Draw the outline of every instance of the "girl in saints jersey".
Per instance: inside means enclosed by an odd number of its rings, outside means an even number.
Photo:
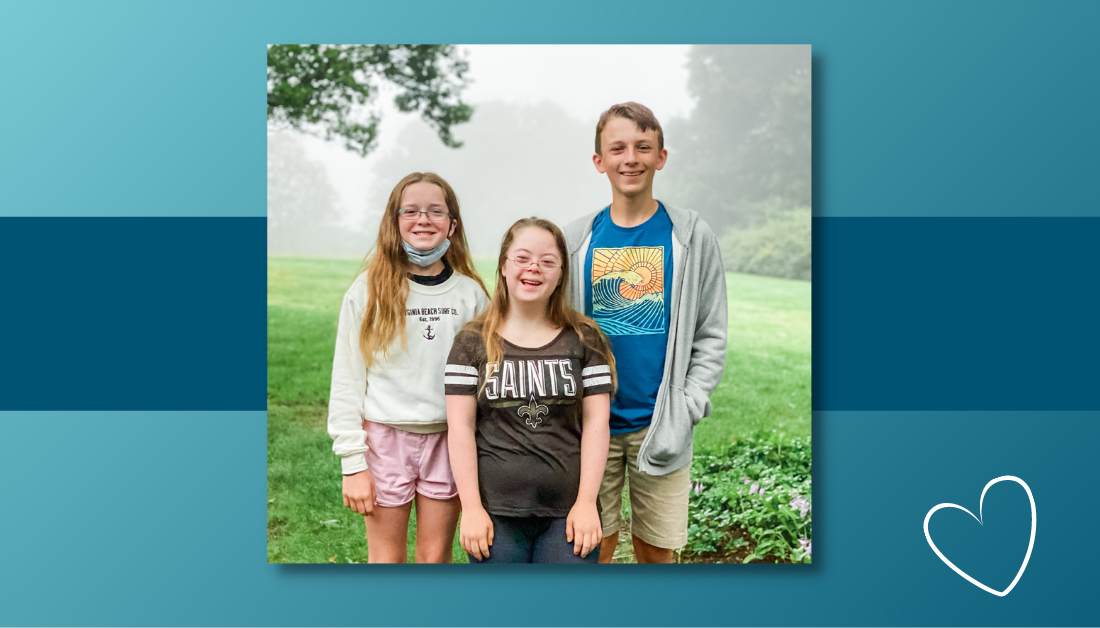
[[[334,441],[334,451],[342,460],[344,505],[365,516],[369,562],[406,562],[408,522],[416,501],[416,562],[450,562],[460,507],[447,453],[447,422],[443,385],[445,360],[457,331],[489,305],[487,291],[473,268],[454,190],[440,177],[431,173],[412,173],[401,180],[392,191],[379,230],[375,250],[364,262],[364,269],[343,298],[335,351],[327,428]]]
[[[610,395],[615,389],[614,359],[607,341],[595,322],[572,309],[565,300],[570,268],[563,233],[550,221],[530,217],[516,222],[505,235],[499,255],[495,293],[488,311],[459,332],[447,361],[445,380],[451,463],[463,507],[460,541],[473,563],[500,562],[597,562],[602,531],[598,493],[608,453]]]

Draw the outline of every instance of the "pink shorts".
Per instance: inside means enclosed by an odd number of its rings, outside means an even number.
[[[446,431],[430,434],[419,434],[407,432],[376,422],[364,421],[369,449],[366,453],[366,462],[375,482],[376,504],[386,507],[397,507],[413,501],[416,492],[431,499],[448,500],[456,496],[458,492],[450,467]]]

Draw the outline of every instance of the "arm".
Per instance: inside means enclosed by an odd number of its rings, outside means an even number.
[[[492,523],[480,500],[475,436],[476,414],[476,396],[448,394],[446,398],[448,430],[448,445],[451,466],[463,510],[460,531],[460,543],[463,549],[480,560],[488,557],[494,534]]]
[[[696,421],[712,413],[709,398],[721,380],[726,362],[728,320],[725,272],[721,260],[718,242],[712,231],[704,224],[697,224],[697,237],[702,255],[698,304],[691,355],[685,379],[685,396],[690,404],[696,406],[690,409]]]
[[[374,481],[366,466],[365,453],[368,448],[363,423],[362,410],[366,387],[366,368],[359,346],[359,327],[362,321],[363,305],[357,297],[366,294],[354,286],[345,296],[342,304],[335,347],[329,403],[328,432],[334,441],[333,450],[340,457],[343,474],[342,487],[344,505],[361,514],[373,515],[374,499]]]
[[[583,398],[583,429],[581,441],[581,469],[580,484],[577,501],[567,517],[567,541],[574,541],[574,553],[584,557],[602,541],[602,524],[597,505],[598,496],[608,455],[610,435],[609,426],[610,394],[591,394]]]

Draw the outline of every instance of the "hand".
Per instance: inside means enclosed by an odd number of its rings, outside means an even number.
[[[344,475],[342,489],[344,505],[356,512],[368,516],[372,516],[375,503],[375,487],[373,477],[368,470],[349,475]]]
[[[567,517],[566,524],[567,542],[574,542],[574,554],[584,558],[590,552],[598,546],[602,539],[602,523],[597,509],[594,503],[583,503],[578,502],[572,508]]]
[[[460,529],[460,544],[465,551],[479,560],[483,560],[489,558],[489,547],[493,544],[494,532],[492,521],[484,508],[479,505],[463,511]]]

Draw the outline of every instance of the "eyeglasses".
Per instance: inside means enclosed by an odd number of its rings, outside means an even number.
[[[397,212],[401,219],[410,222],[418,220],[421,214],[426,214],[429,220],[433,222],[445,222],[450,216],[449,212],[439,209],[423,210],[413,209],[409,209],[399,209]]]
[[[516,264],[519,268],[524,269],[529,268],[532,263],[537,263],[540,269],[547,272],[552,271],[562,265],[552,258],[544,258],[541,260],[537,260],[525,255],[518,255],[513,258],[506,258]]]

